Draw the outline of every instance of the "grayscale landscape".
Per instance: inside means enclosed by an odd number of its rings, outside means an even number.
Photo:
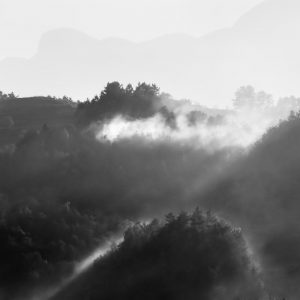
[[[300,187],[299,183],[300,173],[300,2],[296,0],[236,0],[220,1],[172,0],[82,1],[56,0],[41,2],[37,0],[0,0],[0,96],[0,300],[197,300],[296,300],[300,298]]]

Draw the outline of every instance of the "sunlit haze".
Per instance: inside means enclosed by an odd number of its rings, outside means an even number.
[[[0,0],[0,37],[1,41],[0,58],[11,56],[31,57],[36,50],[38,42],[42,34],[54,28],[68,27],[82,31],[97,38],[103,38],[111,36],[137,41],[144,41],[162,35],[170,33],[183,33],[200,36],[214,30],[230,26],[245,12],[262,0],[212,0],[208,1],[198,0],[112,0],[35,0]]]
[[[300,294],[300,53],[300,0],[0,0],[0,300],[151,300],[155,299],[174,300],[300,300]]]
[[[115,1],[101,0],[74,1],[66,0],[42,1],[32,0],[26,1],[0,0],[0,37],[2,41],[0,51],[0,85],[2,90],[8,93],[12,91],[22,97],[37,95],[68,96],[75,100],[83,101],[99,93],[108,82],[119,81],[124,85],[144,82],[157,84],[163,92],[169,93],[176,99],[189,99],[195,103],[220,108],[231,107],[232,98],[239,87],[249,85],[273,95],[276,99],[291,95],[300,96],[300,87],[298,83],[300,59],[298,54],[300,50],[299,18],[300,4],[299,0],[237,0],[223,1],[169,0],[155,1],[143,0]]]

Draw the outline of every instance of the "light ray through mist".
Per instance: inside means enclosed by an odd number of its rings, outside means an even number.
[[[30,298],[27,300],[50,300],[77,278],[83,273],[89,269],[97,259],[106,254],[111,249],[112,245],[118,245],[123,242],[123,237],[115,237],[111,238],[81,261],[77,263],[72,274],[57,285]]]

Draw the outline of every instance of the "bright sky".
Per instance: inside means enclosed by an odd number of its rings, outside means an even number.
[[[68,27],[77,29],[97,38],[102,38],[110,36],[125,38],[135,41],[147,40],[168,33],[186,33],[192,35],[199,36],[216,29],[230,26],[245,12],[263,0],[25,0],[0,0],[0,59],[7,56],[16,56],[29,57],[34,54],[41,35],[47,31],[55,28]]]

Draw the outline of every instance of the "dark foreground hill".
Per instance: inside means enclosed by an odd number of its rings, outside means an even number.
[[[160,224],[156,219],[148,225],[138,223],[126,231],[124,235],[124,241],[102,258],[98,260],[90,271],[85,274],[64,291],[55,297],[55,300],[81,300],[85,299],[94,300],[98,299],[109,300],[130,299],[134,300],[143,299],[147,300],[158,299],[165,300],[220,299],[261,299],[262,293],[262,287],[253,263],[240,230],[234,228],[209,213],[203,213],[197,209],[190,215],[183,213],[177,216],[170,214],[166,215],[166,224]]]

